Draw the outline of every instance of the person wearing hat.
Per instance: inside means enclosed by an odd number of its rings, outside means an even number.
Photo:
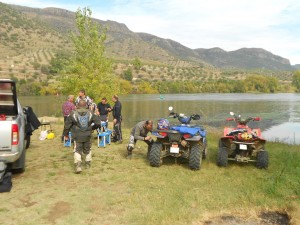
[[[82,165],[82,156],[85,155],[85,162],[86,168],[90,168],[92,159],[91,147],[91,143],[92,131],[100,127],[101,123],[99,117],[90,111],[87,104],[85,100],[80,100],[77,105],[77,109],[73,110],[67,118],[64,126],[64,130],[63,134],[64,134],[66,140],[68,140],[68,135],[70,130],[72,130],[72,136],[76,144],[74,155],[75,173],[82,173],[81,163]]]

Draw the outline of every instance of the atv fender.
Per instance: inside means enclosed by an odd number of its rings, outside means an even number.
[[[233,137],[229,137],[231,136],[227,137],[224,137],[220,138],[219,145],[219,147],[225,147],[230,148],[231,142],[232,144]]]
[[[256,149],[264,149],[264,148],[266,141],[267,140],[261,139],[256,140],[259,142],[257,143],[256,144]]]
[[[163,138],[167,136],[166,134],[164,137],[163,132],[152,132],[152,135],[158,138]]]
[[[190,138],[186,138],[185,140],[188,141],[198,141],[202,139],[202,137],[198,135],[196,136],[194,136]]]
[[[231,127],[225,127],[224,129],[224,133],[222,134],[226,137],[232,130],[235,130]]]

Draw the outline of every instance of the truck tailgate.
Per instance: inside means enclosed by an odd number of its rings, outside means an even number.
[[[4,151],[11,150],[12,136],[12,121],[0,121],[0,151]]]

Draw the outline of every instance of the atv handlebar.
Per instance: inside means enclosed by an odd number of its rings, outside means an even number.
[[[174,112],[170,112],[169,117],[174,118],[178,118],[179,121],[183,124],[189,124],[191,120],[200,120],[200,115],[196,114],[193,114],[189,116],[187,116],[181,113],[179,114]]]
[[[180,113],[182,114],[174,113],[176,112],[171,112],[169,115],[169,117],[174,118],[178,118],[183,117],[181,118],[188,117],[189,117],[194,120],[199,120],[201,118],[199,114],[193,114],[189,116],[185,116],[187,115]]]
[[[232,118],[227,118],[226,121],[236,121],[238,124],[245,125],[249,122],[252,121],[259,121],[262,119],[259,117],[248,117],[247,119],[243,120],[240,115],[238,116],[237,116],[232,112],[230,112],[230,116],[231,115],[235,118],[230,117]]]

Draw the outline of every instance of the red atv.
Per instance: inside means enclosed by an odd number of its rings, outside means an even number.
[[[261,130],[258,128],[254,129],[248,127],[247,123],[251,121],[260,121],[260,117],[250,117],[244,120],[239,116],[241,115],[237,116],[232,112],[229,113],[234,117],[232,118],[227,118],[227,121],[235,121],[237,125],[236,127],[224,127],[224,134],[219,141],[219,149],[217,157],[217,165],[221,167],[226,167],[228,164],[228,160],[240,162],[256,162],[256,167],[262,169],[262,168],[266,169],[268,166],[269,156],[268,158],[268,153],[265,149],[266,140],[263,139],[261,135]]]

